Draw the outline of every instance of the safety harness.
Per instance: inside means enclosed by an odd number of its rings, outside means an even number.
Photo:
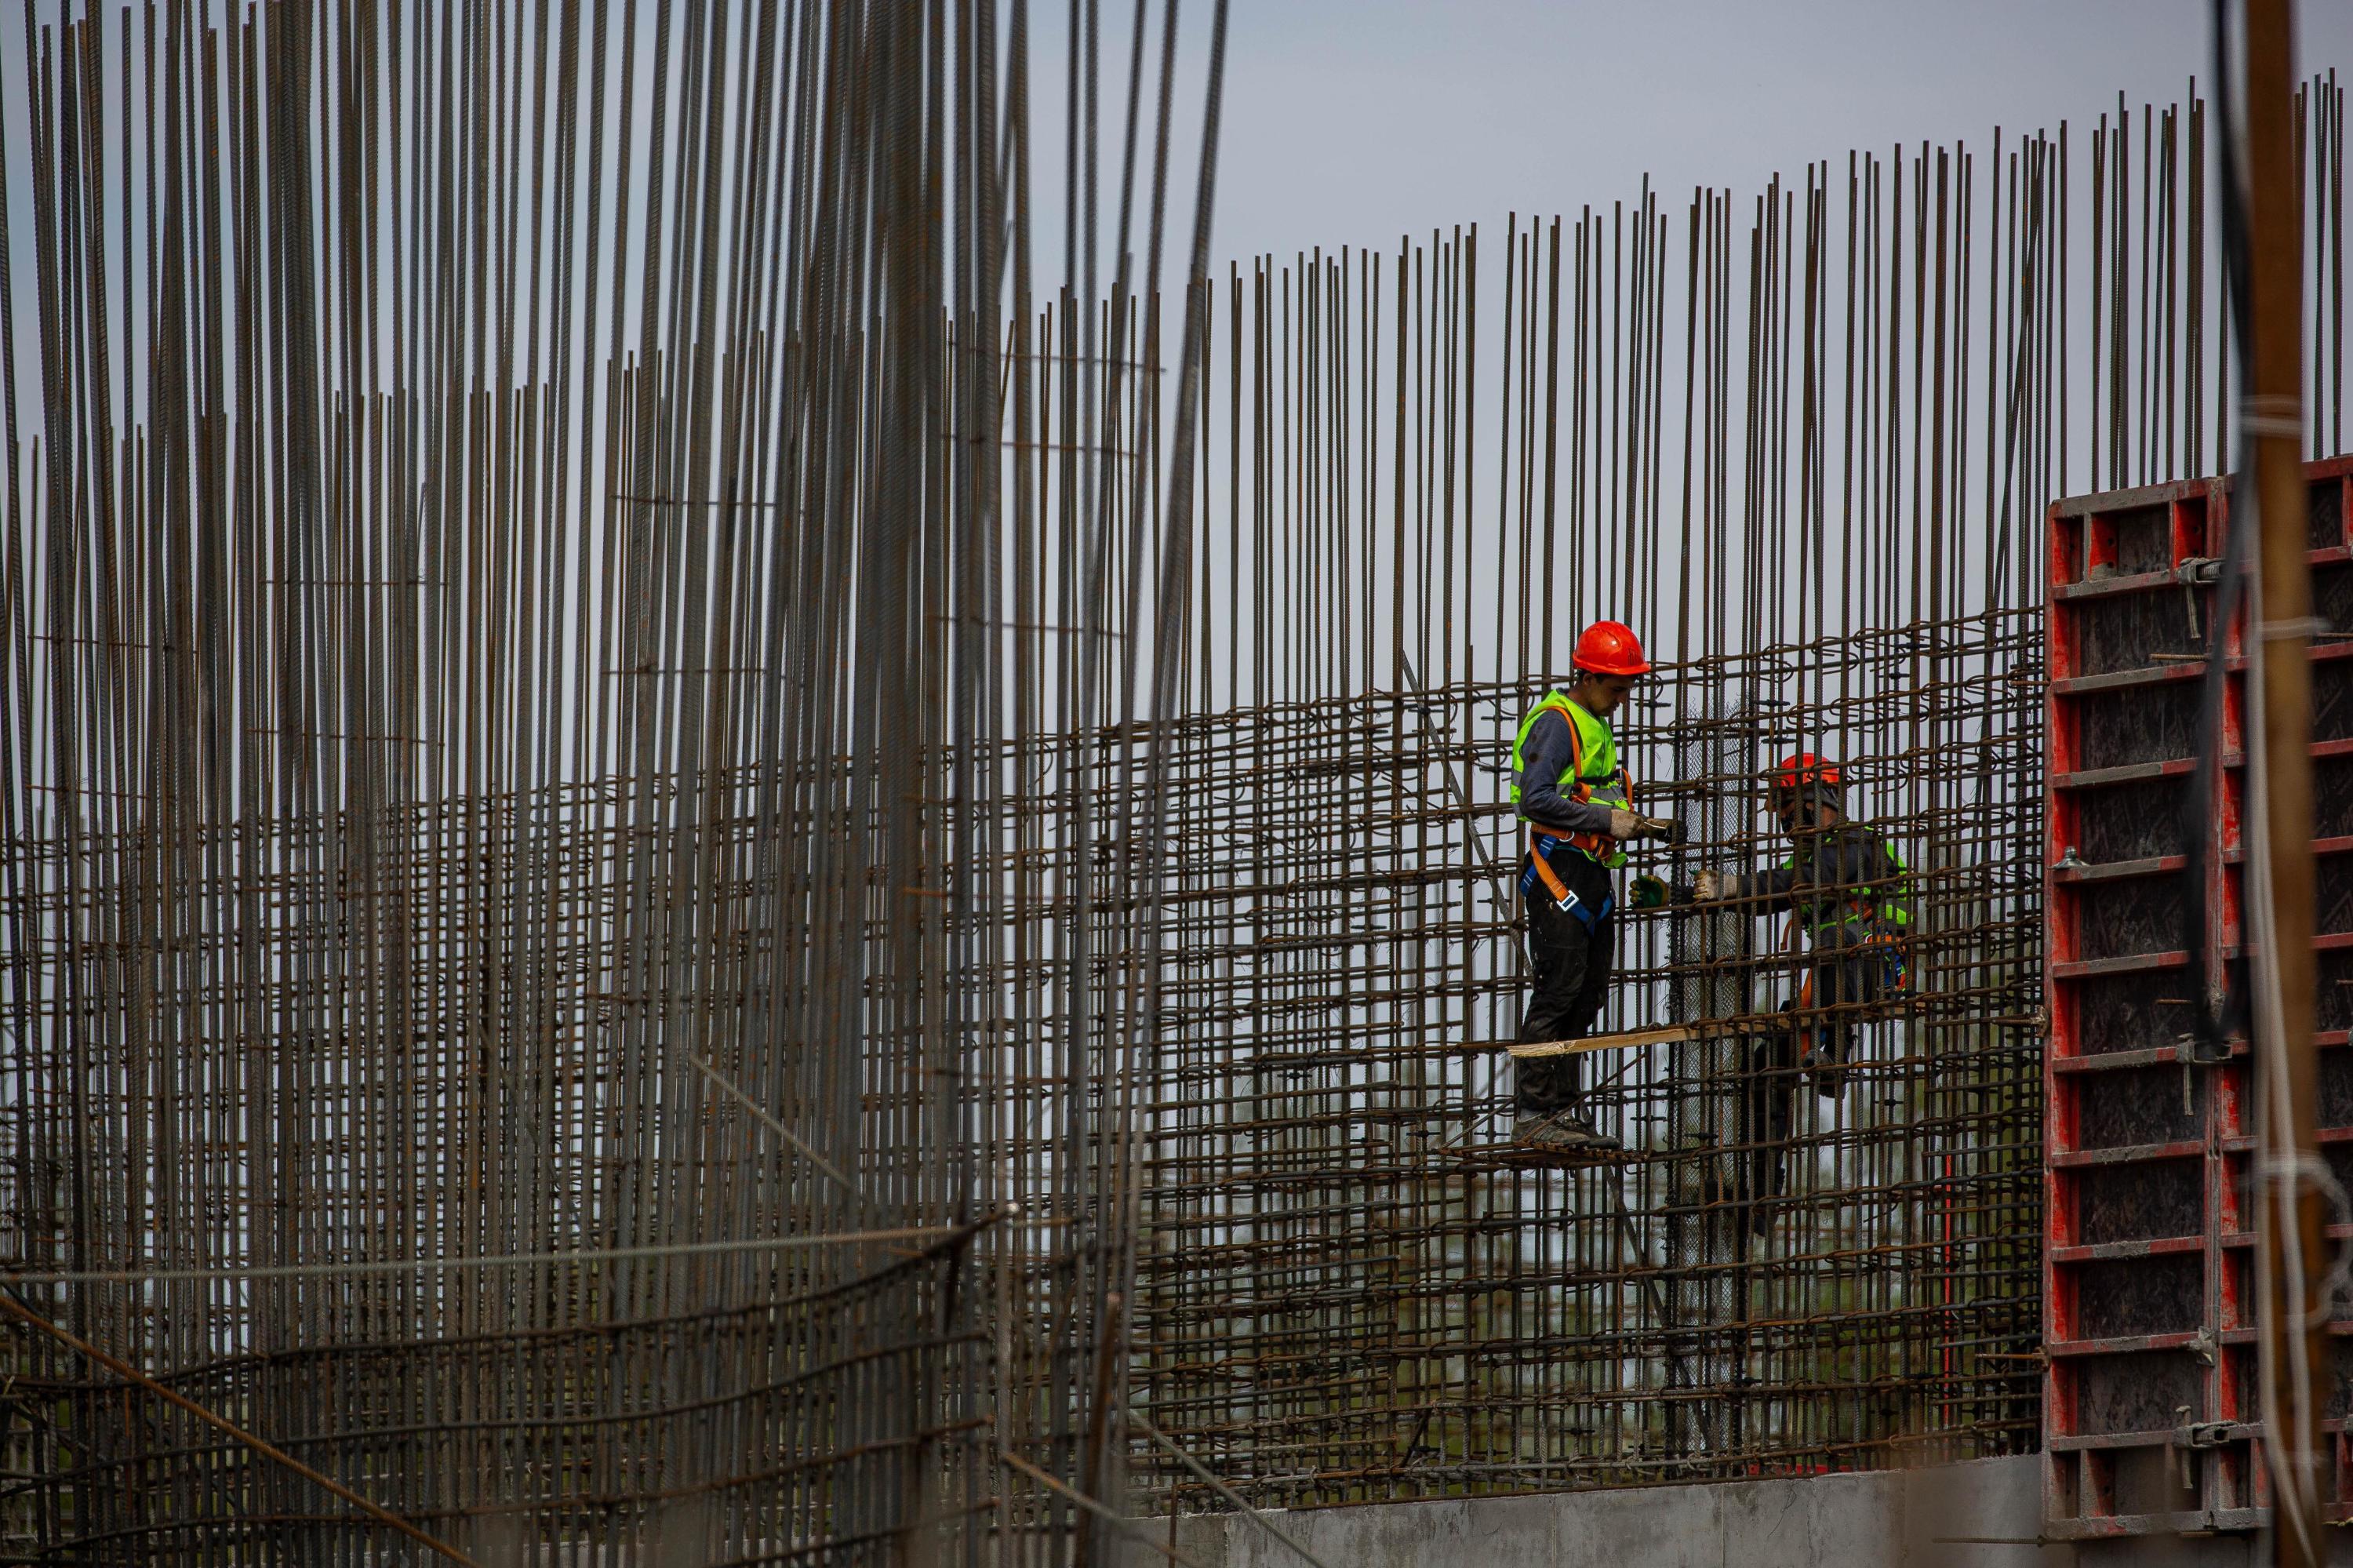
[[[1517,805],[1525,745],[1538,720],[1546,710],[1558,711],[1570,732],[1571,763],[1556,782],[1556,789],[1573,800],[1630,810],[1632,782],[1617,756],[1613,737],[1606,726],[1558,691],[1552,691],[1532,709],[1521,726],[1512,750],[1510,799]],[[1589,930],[1614,909],[1614,895],[1606,894],[1597,910],[1569,889],[1549,863],[1550,854],[1565,845],[1609,868],[1623,864],[1626,857],[1615,838],[1593,832],[1562,832],[1529,823],[1529,861],[1521,876],[1522,893],[1530,897],[1540,884],[1560,911],[1572,914]],[[1596,745],[1587,746],[1586,724],[1599,731]]]
[[[1533,896],[1535,889],[1541,883],[1557,909],[1575,916],[1589,930],[1614,910],[1614,894],[1605,891],[1598,910],[1567,887],[1548,862],[1549,853],[1565,845],[1575,847],[1573,838],[1531,826],[1528,863],[1520,878],[1524,896]]]

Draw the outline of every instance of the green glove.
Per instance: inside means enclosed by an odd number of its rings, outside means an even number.
[[[1632,907],[1642,909],[1663,907],[1669,903],[1670,890],[1667,884],[1656,876],[1642,874],[1633,878],[1629,885]]]

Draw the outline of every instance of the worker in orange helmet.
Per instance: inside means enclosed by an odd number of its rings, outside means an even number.
[[[1590,1030],[1606,997],[1614,946],[1616,898],[1610,872],[1627,859],[1621,845],[1633,839],[1679,840],[1680,824],[1639,814],[1608,720],[1651,666],[1634,632],[1621,622],[1603,620],[1584,629],[1573,650],[1574,680],[1547,692],[1525,718],[1513,747],[1511,798],[1529,832],[1519,884],[1526,911],[1533,986],[1517,1036],[1522,1044],[1579,1039]],[[1579,1058],[1568,1054],[1520,1060],[1515,1066],[1514,1152],[1535,1163],[1576,1164],[1610,1157],[1621,1146],[1582,1114]]]
[[[1791,848],[1780,865],[1749,873],[1698,872],[1692,892],[1696,902],[1744,901],[1762,915],[1788,914],[1782,946],[1794,950],[1802,932],[1809,960],[1799,970],[1799,993],[1788,1006],[1792,1027],[1759,1042],[1750,1063],[1748,1143],[1755,1149],[1750,1194],[1762,1201],[1778,1196],[1784,1181],[1783,1151],[1790,1128],[1796,1076],[1803,1073],[1823,1097],[1836,1098],[1842,1089],[1859,1010],[1905,985],[1912,893],[1908,865],[1880,827],[1849,817],[1846,770],[1837,762],[1802,750],[1781,759],[1766,774],[1766,802]],[[1767,1211],[1760,1205],[1755,1218],[1761,1228]]]

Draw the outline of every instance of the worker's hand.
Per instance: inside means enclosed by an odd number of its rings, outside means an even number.
[[[1632,878],[1630,885],[1630,900],[1633,907],[1643,909],[1664,907],[1670,902],[1671,891],[1668,884],[1654,876],[1644,874]]]
[[[1701,869],[1695,874],[1694,884],[1694,897],[1700,902],[1712,902],[1730,896],[1730,878],[1724,874],[1711,869]]]
[[[1650,818],[1627,810],[1613,808],[1610,814],[1609,837],[1622,841],[1642,838],[1654,839],[1672,843],[1681,842],[1683,835],[1683,824],[1672,820]]]

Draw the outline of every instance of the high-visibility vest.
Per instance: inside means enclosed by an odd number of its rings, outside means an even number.
[[[1607,724],[1557,690],[1548,692],[1524,719],[1512,748],[1510,798],[1514,806],[1520,802],[1519,780],[1525,740],[1546,711],[1558,711],[1569,726],[1572,739],[1572,760],[1556,782],[1555,789],[1567,798],[1624,810],[1631,810],[1631,780],[1619,760],[1611,731]],[[1567,844],[1609,867],[1621,866],[1627,858],[1615,839],[1600,833],[1580,832],[1567,836]]]
[[[1913,887],[1908,863],[1893,843],[1882,837],[1879,842],[1897,874],[1882,886],[1845,889],[1833,898],[1813,902],[1793,911],[1810,934],[1827,927],[1875,917],[1889,928],[1886,934],[1895,937],[1907,936]],[[1797,862],[1794,849],[1784,863],[1784,869],[1795,870]]]

